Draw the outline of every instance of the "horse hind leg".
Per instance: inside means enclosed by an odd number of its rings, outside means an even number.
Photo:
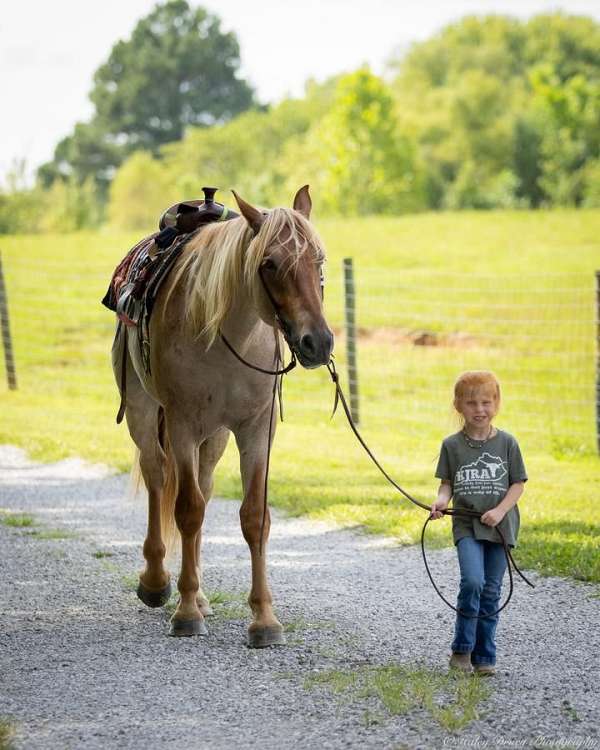
[[[213,477],[214,469],[224,452],[230,435],[229,429],[221,428],[201,445],[198,452],[198,481],[201,492],[207,505],[212,495],[213,487]],[[204,617],[214,614],[208,598],[202,588],[203,582],[201,556],[202,529],[199,529],[196,540],[196,555],[199,584],[197,603]]]
[[[141,472],[148,492],[148,519],[147,532],[143,547],[146,568],[140,572],[137,594],[141,601],[150,607],[161,607],[169,600],[171,593],[170,573],[164,568],[164,560],[166,552],[161,525],[161,510],[166,470],[166,458],[159,435],[160,408],[156,401],[145,392],[129,361],[127,372],[127,391],[125,415],[130,434],[140,452],[139,460]]]
[[[179,601],[171,620],[170,636],[183,636],[206,635],[207,631],[203,615],[197,601],[198,592],[200,587],[197,564],[197,541],[203,522],[206,502],[198,484],[197,472],[198,456],[197,443],[188,430],[185,420],[185,415],[179,414],[170,419],[167,412],[167,430],[170,442],[170,448],[176,465],[177,479],[177,492],[175,497],[174,518],[181,537],[181,571],[178,579]]]

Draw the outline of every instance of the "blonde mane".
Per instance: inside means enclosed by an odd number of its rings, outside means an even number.
[[[258,270],[268,248],[277,243],[292,249],[288,270],[295,267],[302,255],[310,250],[318,262],[324,260],[323,245],[316,231],[305,217],[294,209],[276,208],[269,211],[259,232],[255,237],[245,218],[240,217],[226,222],[206,225],[188,245],[176,267],[165,305],[166,310],[170,296],[182,281],[185,285],[185,315],[194,332],[199,335],[206,336],[209,348],[214,341],[223,321],[242,287],[256,305]]]

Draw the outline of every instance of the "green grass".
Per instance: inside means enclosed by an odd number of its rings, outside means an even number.
[[[12,740],[15,731],[13,722],[4,718],[0,718],[0,750],[13,750],[14,746]]]
[[[287,633],[293,633],[310,630],[332,630],[336,628],[336,624],[335,621],[329,620],[317,620],[309,621],[301,617],[294,620],[289,620],[284,623],[284,631]]]
[[[463,728],[480,716],[482,705],[492,692],[488,683],[475,676],[444,673],[423,666],[399,665],[364,667],[348,671],[333,670],[316,674],[305,681],[305,688],[310,689],[324,687],[347,701],[354,702],[371,698],[377,699],[390,715],[404,715],[418,709],[424,709],[431,718],[448,731],[455,732]]]
[[[570,702],[568,699],[563,699],[561,705],[561,713],[567,718],[576,723],[582,721],[576,709]]]
[[[33,526],[36,522],[33,516],[28,514],[13,513],[9,513],[5,511],[0,511],[0,523],[7,526],[12,527],[21,528]]]
[[[389,471],[414,494],[429,503],[435,496],[434,468],[441,438],[455,430],[450,407],[452,384],[458,372],[470,368],[494,368],[502,381],[504,402],[496,424],[518,436],[531,478],[521,501],[522,529],[516,556],[526,568],[600,583],[600,506],[600,473],[594,433],[594,271],[600,264],[600,210],[540,212],[474,212],[317,222],[329,252],[326,293],[326,315],[337,331],[342,324],[341,257],[352,256],[356,264],[358,324],[364,331],[358,346],[362,433]],[[113,332],[113,316],[99,305],[113,268],[137,237],[104,233],[86,233],[63,236],[5,237],[0,242],[9,295],[20,390],[11,393],[0,383],[0,441],[24,447],[33,458],[49,461],[76,454],[127,470],[133,451],[126,428],[113,423],[119,403],[108,356]],[[404,545],[416,542],[425,516],[388,487],[356,443],[340,411],[332,421],[328,420],[334,394],[326,370],[296,371],[285,382],[286,421],[279,427],[272,458],[270,501],[288,512],[333,520],[392,536]],[[215,478],[217,494],[240,497],[238,460],[232,440]],[[435,547],[451,544],[449,520],[431,524],[427,543]],[[344,338],[338,334],[336,356],[344,388],[346,383]],[[437,346],[417,346],[412,343],[420,330],[436,337]]]
[[[210,604],[213,609],[213,616],[221,619],[230,620],[246,620],[250,617],[251,613],[249,606],[247,605],[248,593],[237,593],[217,590],[205,592]],[[164,606],[164,610],[171,616],[176,609],[179,601],[179,593],[174,591],[169,600]]]
[[[43,526],[33,515],[28,514],[12,513],[0,509],[0,523],[10,527],[28,529],[23,533],[28,536],[38,539],[49,540],[70,539],[77,538],[77,534],[64,529],[56,529]],[[30,528],[35,526],[39,528]]]
[[[133,592],[137,591],[139,581],[139,577],[137,573],[121,573],[120,578],[123,589],[128,592]],[[118,572],[119,568],[113,563],[104,560],[104,568],[113,572]]]
[[[27,535],[41,540],[57,540],[72,539],[79,538],[76,533],[61,529],[44,528],[26,532]]]

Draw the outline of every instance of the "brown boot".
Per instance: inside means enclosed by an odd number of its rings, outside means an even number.
[[[459,653],[453,652],[450,658],[449,665],[450,668],[462,671],[470,674],[472,668],[471,663],[470,657],[470,653]]]
[[[491,665],[483,664],[478,664],[473,667],[475,673],[481,676],[491,676],[495,675],[496,671],[495,666]]]

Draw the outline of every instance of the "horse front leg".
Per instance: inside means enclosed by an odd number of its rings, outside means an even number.
[[[275,617],[272,606],[272,597],[267,578],[266,561],[266,551],[270,528],[270,512],[264,505],[264,497],[268,434],[268,412],[261,424],[249,425],[236,434],[240,455],[240,462],[244,496],[240,511],[241,528],[245,539],[249,546],[251,556],[252,584],[248,601],[253,613],[253,620],[248,629],[248,644],[252,649],[285,644],[282,624]],[[263,525],[263,512],[266,513]]]

